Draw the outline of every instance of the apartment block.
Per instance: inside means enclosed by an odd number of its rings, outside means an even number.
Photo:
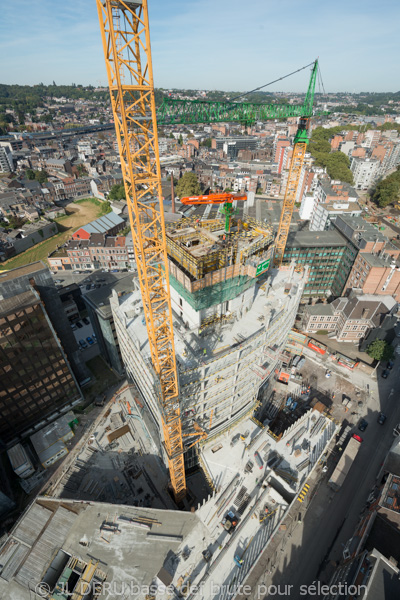
[[[302,329],[308,333],[315,333],[321,331],[326,331],[333,337],[342,342],[359,342],[367,336],[369,332],[382,324],[386,316],[390,314],[396,309],[397,303],[393,297],[386,296],[362,294],[358,290],[352,292],[348,297],[338,298],[329,304],[317,304],[313,306],[306,306],[304,310]]]
[[[8,146],[0,146],[0,173],[5,173],[12,172],[14,169],[13,156]]]
[[[131,259],[132,254],[126,245],[126,240],[125,236],[111,236],[95,233],[90,236],[91,239],[71,240],[63,247],[53,253],[48,259],[51,268],[56,271],[71,270],[92,270],[96,269],[117,270],[127,269],[132,266]]]
[[[353,174],[355,188],[364,190],[369,189],[378,177],[380,168],[380,163],[378,159],[367,158],[363,159],[362,158],[352,157],[350,168]]]
[[[379,254],[365,253],[360,252],[357,257],[350,272],[345,287],[345,291],[350,290],[355,287],[360,289],[367,294],[382,294],[392,296],[400,303],[400,266],[398,262],[383,252]]]

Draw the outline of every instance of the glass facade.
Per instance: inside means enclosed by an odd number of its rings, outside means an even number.
[[[80,397],[80,393],[59,344],[47,319],[43,305],[33,293],[27,292],[3,301],[0,316],[0,442],[5,444],[21,436],[28,430],[57,411]],[[5,304],[14,306],[4,311]]]
[[[349,243],[344,243],[340,246],[336,245],[318,246],[311,245],[307,246],[299,245],[291,247],[288,245],[285,250],[283,261],[284,264],[289,264],[294,260],[297,265],[305,266],[309,265],[309,275],[308,282],[305,284],[303,296],[310,297],[323,297],[332,296],[337,297],[342,294],[347,279],[357,254],[357,250]]]

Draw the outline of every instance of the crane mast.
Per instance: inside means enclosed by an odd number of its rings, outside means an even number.
[[[164,218],[161,189],[161,180],[153,76],[151,55],[147,0],[96,0],[98,12],[116,133],[127,201],[134,248],[152,363],[159,384],[157,391],[162,423],[165,450],[167,454],[172,488],[176,501],[181,501],[186,493],[182,432],[179,401],[178,378],[175,355]]]
[[[303,107],[303,115],[299,120],[298,129],[295,135],[293,153],[290,165],[287,185],[283,203],[279,226],[275,243],[274,264],[277,268],[281,266],[283,259],[291,222],[305,156],[309,141],[307,132],[310,120],[313,114],[313,105],[316,81],[318,70],[318,60],[315,60],[312,70],[310,80]]]

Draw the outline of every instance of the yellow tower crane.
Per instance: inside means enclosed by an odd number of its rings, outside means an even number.
[[[178,379],[175,355],[165,231],[161,189],[161,179],[150,41],[147,0],[96,0],[99,18],[113,112],[137,266],[152,362],[159,384],[159,398],[165,449],[168,459],[172,489],[177,502],[181,501],[186,493],[182,432],[178,391]],[[148,198],[159,199],[149,204]]]

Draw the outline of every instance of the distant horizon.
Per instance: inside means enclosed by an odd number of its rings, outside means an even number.
[[[108,89],[108,84],[104,84],[102,85],[89,83],[85,84],[81,83],[58,83],[53,79],[50,84],[42,82],[27,84],[29,83],[5,83],[0,80],[0,85],[14,86],[24,86],[33,87],[41,85],[48,86],[52,86],[54,81],[56,87],[67,86],[71,87],[73,86],[86,88],[91,86],[95,89],[102,88]],[[215,88],[206,89],[206,88],[176,87],[163,87],[155,86],[155,90],[162,90],[204,92],[238,93],[248,94],[249,90],[242,90],[233,88],[228,90]],[[329,91],[321,92],[316,90],[314,95],[326,95],[337,94],[352,95],[375,94],[391,94],[395,95],[400,94],[400,90],[394,92],[386,90],[387,91],[370,91],[364,90],[359,92],[341,91]],[[276,90],[272,91],[266,90],[259,90],[253,93],[266,93],[271,95],[282,94],[294,94],[305,95],[307,91],[283,90]]]
[[[337,0],[335,5],[312,0],[305,7],[296,0],[285,0],[278,4],[265,0],[250,0],[245,6],[238,0],[172,0],[168,3],[162,0],[148,0],[154,78],[155,88],[205,90],[250,90],[293,71],[319,58],[324,87],[339,93],[358,94],[373,87],[374,93],[398,93],[394,65],[400,63],[400,46],[398,42],[398,24],[400,20],[400,3],[396,0],[383,0],[378,4],[373,0]],[[107,78],[96,5],[96,0],[75,0],[55,4],[53,0],[43,0],[34,3],[30,0],[14,0],[11,4],[1,0],[2,18],[0,25],[0,48],[3,58],[2,80],[9,85],[33,85],[37,82],[56,80],[60,77],[71,82],[91,80],[94,86],[105,86]],[[307,70],[277,84],[284,93],[293,90],[307,90],[309,76]]]

